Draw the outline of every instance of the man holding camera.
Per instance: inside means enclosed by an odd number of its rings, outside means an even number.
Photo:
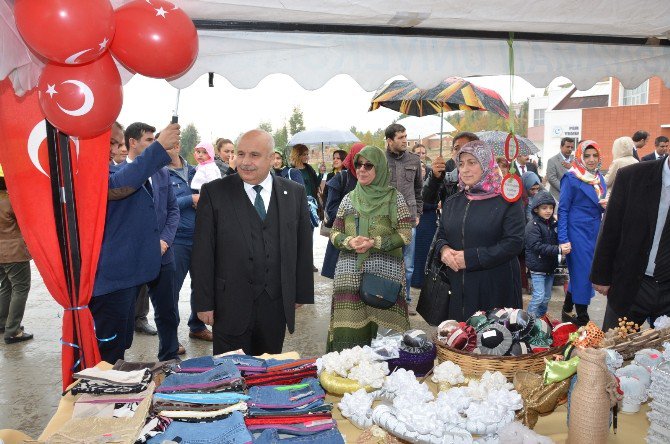
[[[432,161],[432,168],[425,181],[422,192],[423,202],[436,204],[442,202],[450,196],[454,194],[458,191],[458,157],[461,147],[470,141],[479,140],[478,136],[470,132],[460,132],[454,138],[452,144],[452,158],[446,161],[441,155]]]

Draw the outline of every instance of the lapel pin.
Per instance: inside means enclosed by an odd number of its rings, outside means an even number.
[[[284,194],[286,195],[289,193],[285,190],[284,189]]]

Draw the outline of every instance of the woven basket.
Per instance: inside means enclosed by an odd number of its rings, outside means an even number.
[[[627,335],[627,338],[621,338],[615,335],[613,337],[609,331],[602,347],[615,350],[621,354],[624,360],[632,360],[636,352],[646,348],[657,348],[661,347],[663,343],[670,340],[670,328],[662,329],[648,329]]]
[[[543,374],[545,367],[544,359],[549,358],[553,355],[562,353],[563,347],[556,347],[540,353],[534,353],[518,356],[497,356],[476,354],[459,350],[443,345],[438,341],[436,336],[433,337],[437,350],[437,358],[439,363],[446,361],[450,361],[460,366],[464,376],[479,377],[487,370],[493,372],[498,371],[510,379],[519,371],[525,371],[538,374]]]

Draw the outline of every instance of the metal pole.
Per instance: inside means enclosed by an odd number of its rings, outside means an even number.
[[[443,153],[443,124],[444,120],[443,115],[443,106],[441,109],[440,117],[441,116],[440,135],[440,157],[442,157]]]

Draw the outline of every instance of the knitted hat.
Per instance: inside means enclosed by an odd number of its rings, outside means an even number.
[[[400,349],[410,353],[419,354],[431,350],[433,346],[432,342],[428,340],[426,333],[423,330],[413,329],[407,331],[403,334],[403,338],[400,344]]]
[[[512,334],[505,326],[497,324],[491,324],[478,333],[477,338],[478,347],[481,354],[501,356],[506,354],[510,349],[512,345]]]
[[[472,326],[466,326],[464,327],[460,327],[452,332],[447,339],[447,345],[452,348],[472,352],[477,346],[477,334]]]
[[[570,334],[571,334],[577,331],[578,327],[574,324],[569,322],[559,324],[554,327],[552,332],[553,342],[553,347],[559,347],[564,345],[568,342]]]
[[[441,322],[437,328],[438,338],[439,342],[445,343],[452,332],[460,327],[459,322],[452,320],[446,320]]]
[[[467,325],[471,326],[478,332],[480,331],[488,325],[493,322],[489,320],[485,314],[475,314],[469,318],[466,322]]]
[[[548,323],[543,319],[539,318],[534,320],[534,322],[528,336],[528,341],[531,345],[538,346],[547,347],[551,346],[553,341],[552,336],[552,331]]]
[[[429,372],[433,367],[436,354],[436,349],[433,343],[429,341],[425,332],[421,330],[414,329],[408,331],[403,334],[403,339],[400,344],[399,353],[399,357],[387,361],[391,371],[400,368],[413,371],[416,376],[423,376]]]
[[[495,308],[488,311],[487,316],[489,320],[494,322],[503,323],[509,316],[511,309],[503,308]]]
[[[526,338],[530,333],[535,323],[535,318],[527,313],[526,311],[519,309],[513,309],[505,323],[510,331],[521,339]],[[549,331],[548,327],[546,331]]]
[[[510,349],[507,355],[514,356],[519,356],[529,354],[532,352],[531,346],[527,342],[523,340],[514,340]]]

